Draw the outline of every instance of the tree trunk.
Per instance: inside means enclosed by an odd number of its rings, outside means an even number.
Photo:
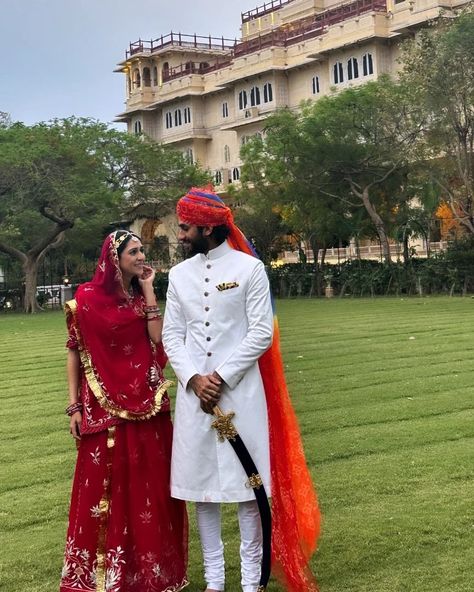
[[[24,307],[24,312],[31,313],[39,312],[42,308],[38,304],[36,295],[38,271],[41,258],[33,258],[29,255],[23,267],[25,275]]]
[[[392,264],[391,260],[390,247],[387,233],[385,229],[385,225],[382,219],[371,202],[369,196],[369,191],[367,186],[360,195],[365,208],[376,229],[379,238],[382,251],[382,256],[386,264]]]
[[[319,267],[318,262],[320,246],[318,240],[311,237],[309,240],[310,245],[313,252],[314,270],[312,279],[311,292],[311,297],[316,290],[316,293],[319,298],[322,293],[321,276]]]

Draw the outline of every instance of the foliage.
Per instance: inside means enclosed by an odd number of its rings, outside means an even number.
[[[196,166],[190,165],[181,153],[167,149],[153,142],[110,128],[106,125],[92,120],[72,118],[29,126],[18,123],[0,128],[0,250],[22,263],[25,277],[25,309],[32,312],[37,309],[35,290],[38,265],[48,251],[63,244],[66,231],[70,238],[63,248],[64,256],[75,252],[87,257],[94,257],[106,231],[123,222],[145,214],[157,217],[170,210],[173,202],[189,185],[207,178]]]
[[[448,12],[432,27],[420,31],[414,39],[406,43],[401,58],[403,69],[401,76],[403,83],[412,87],[423,105],[430,122],[428,135],[431,149],[431,175],[442,191],[443,197],[449,204],[455,217],[469,232],[474,233],[474,11],[471,5],[459,14]]]
[[[298,114],[285,108],[267,120],[265,141],[255,139],[243,148],[244,167],[243,178],[263,193],[266,189],[280,203],[294,231],[320,248],[345,240],[357,233],[357,226],[368,224],[356,214],[362,207],[381,243],[386,261],[390,262],[389,229],[394,220],[394,212],[397,206],[408,201],[407,176],[416,159],[420,158],[425,117],[407,88],[383,77],[377,81],[347,89],[337,94],[326,96],[313,103],[304,105]]]

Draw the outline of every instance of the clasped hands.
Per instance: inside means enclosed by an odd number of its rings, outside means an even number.
[[[196,395],[200,400],[201,409],[208,414],[213,414],[213,408],[219,401],[221,397],[223,381],[217,372],[213,372],[212,374],[204,375],[196,374],[190,379],[188,384],[193,390]]]

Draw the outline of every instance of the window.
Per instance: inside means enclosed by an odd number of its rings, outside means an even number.
[[[181,126],[182,124],[182,116],[181,109],[176,109],[174,113],[174,118],[175,126]]]
[[[162,71],[162,78],[163,80],[167,80],[169,76],[169,72],[170,70],[168,61],[163,64]]]
[[[348,80],[350,80],[355,79],[359,77],[358,62],[357,58],[353,57],[348,60],[347,65]]]
[[[273,93],[272,84],[270,83],[266,83],[263,88],[264,102],[265,103],[272,102],[273,100]]]
[[[226,102],[225,101],[222,105],[222,116],[223,118],[227,118],[229,116],[228,103]]]
[[[143,69],[143,85],[146,87],[150,87],[151,85],[151,79],[150,68],[146,67],[144,68]]]
[[[194,163],[194,159],[193,152],[192,148],[187,148],[184,153],[184,155],[188,163],[192,164]]]
[[[208,62],[200,62],[199,65],[199,71],[204,73],[210,66]]]
[[[250,104],[251,106],[255,106],[260,105],[261,101],[260,96],[260,89],[256,86],[251,89],[250,94]]]
[[[173,117],[171,112],[167,112],[165,116],[166,128],[168,129],[173,127]]]
[[[334,83],[337,84],[344,82],[343,64],[340,62],[336,62],[334,65],[333,69],[333,73]]]
[[[239,94],[239,109],[242,110],[246,108],[247,106],[247,94],[246,90],[242,90]]]
[[[135,121],[134,126],[134,131],[135,135],[140,135],[142,132],[142,126],[141,121]]]
[[[231,157],[230,153],[230,149],[228,145],[225,145],[224,148],[224,160],[226,163],[230,162]]]
[[[241,137],[241,146],[243,146],[247,143],[252,139],[252,136],[248,135],[245,135]]]
[[[135,88],[139,88],[141,85],[141,78],[140,71],[137,69],[136,68],[133,72],[133,85]]]
[[[190,107],[185,107],[183,111],[184,111],[184,123],[187,124],[191,123],[191,112]]]
[[[215,173],[214,179],[217,186],[221,185],[223,181],[222,171],[218,170]]]
[[[373,73],[373,61],[372,54],[368,53],[365,53],[363,57],[363,75],[365,76],[372,75]]]
[[[319,76],[314,76],[312,79],[312,94],[315,95],[320,93],[320,87]]]
[[[240,179],[240,170],[238,167],[234,167],[232,171],[232,180],[235,181],[239,181]]]
[[[128,92],[130,95],[132,88],[132,81],[130,76],[128,75],[127,74],[127,80]]]
[[[153,69],[153,85],[156,86],[158,85],[158,68],[155,66]]]

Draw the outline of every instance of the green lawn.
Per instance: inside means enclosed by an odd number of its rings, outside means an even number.
[[[320,548],[312,563],[322,592],[471,592],[474,588],[474,405],[472,368],[474,355],[474,299],[429,298],[423,299],[305,300],[280,301],[278,306],[287,376],[302,430],[308,459],[318,491],[324,518]],[[68,500],[75,455],[63,411],[66,403],[64,318],[60,312],[31,316],[0,314],[0,414],[1,438],[0,461],[0,590],[7,592],[52,592],[57,590],[65,536]],[[237,528],[234,513],[227,509],[225,524],[229,592],[239,592]],[[203,590],[199,551],[192,519],[189,592]],[[273,583],[270,592],[281,590]]]

